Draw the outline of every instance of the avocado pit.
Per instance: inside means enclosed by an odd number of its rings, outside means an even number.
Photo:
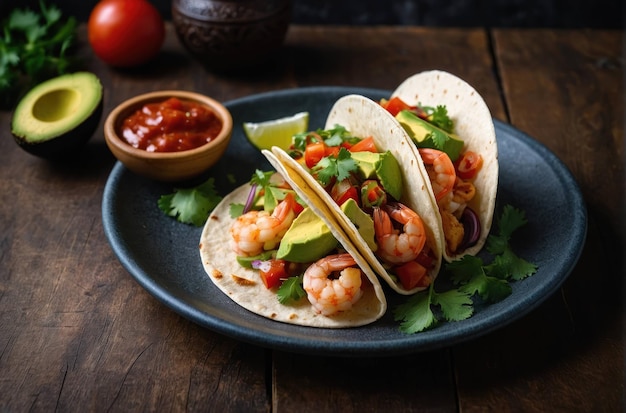
[[[11,127],[14,138],[17,144],[26,151],[39,157],[51,159],[67,157],[81,147],[91,138],[99,123],[102,114],[103,104],[103,93],[102,86],[99,80],[94,74],[87,72],[78,72],[73,74],[63,75],[46,81],[34,87],[21,99],[14,111]]]

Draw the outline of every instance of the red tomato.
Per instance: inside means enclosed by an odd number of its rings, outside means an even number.
[[[165,28],[163,19],[156,8],[146,0],[102,0],[93,8],[88,21],[88,39],[95,54],[102,60],[110,65],[120,67],[130,67],[145,63],[157,55],[162,45],[165,37]]]
[[[387,201],[387,195],[384,189],[379,184],[376,180],[365,180],[361,185],[360,192],[361,202],[363,206],[367,208],[378,207],[385,204]]]
[[[293,210],[297,217],[304,209],[304,207],[296,201],[294,194],[290,192],[291,193],[287,193],[283,201],[287,203],[288,207]]]
[[[462,154],[456,162],[455,165],[457,171],[457,175],[462,179],[471,179],[475,176],[482,166],[483,161],[482,157],[478,154],[471,151],[467,151]]]
[[[349,199],[354,199],[358,204],[359,198],[357,188],[351,184],[349,180],[345,179],[336,183],[331,190],[331,196],[336,203],[340,206]]]
[[[336,158],[338,155],[341,149],[341,146],[327,146],[325,150],[325,156],[331,156]]]
[[[278,286],[281,282],[281,280],[288,278],[287,269],[287,261],[277,259],[273,259],[269,261],[270,265],[268,271],[259,271],[260,275],[265,286],[269,289]]]
[[[429,279],[426,274],[426,268],[415,261],[411,261],[395,268],[395,272],[399,279],[404,289],[409,290],[419,286],[427,286],[429,283]]]
[[[350,147],[350,152],[370,152],[377,153],[378,151],[375,145],[373,137],[368,137],[358,142]]]
[[[326,156],[326,145],[322,142],[316,142],[306,146],[304,156],[307,167],[311,168],[317,164],[320,160]]]
[[[422,250],[418,256],[415,261],[421,265],[428,269],[430,269],[434,267],[435,259],[432,255],[425,251],[425,250],[426,249]]]
[[[387,101],[381,101],[381,105],[390,113],[395,116],[401,111],[410,109],[411,107],[399,98],[397,97],[393,97]]]
[[[427,119],[428,115],[423,109],[418,106],[412,106],[406,103],[398,97],[394,97],[387,101],[388,100],[380,100],[380,105],[395,117],[401,110],[408,110],[412,112],[422,119]]]

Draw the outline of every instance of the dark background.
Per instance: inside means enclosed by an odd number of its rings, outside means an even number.
[[[621,0],[437,0],[293,0],[293,22],[301,24],[366,25],[404,25],[466,27],[470,26],[489,27],[519,27],[586,28],[624,28],[624,7]],[[57,4],[66,15],[72,15],[85,22],[97,0],[48,0],[47,3]],[[38,10],[38,0],[0,0],[0,17],[6,17],[14,7],[31,7]],[[150,0],[167,20],[171,17],[170,0]]]

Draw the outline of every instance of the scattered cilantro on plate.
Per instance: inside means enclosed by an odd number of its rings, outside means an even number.
[[[211,211],[215,208],[222,198],[215,190],[213,178],[210,178],[196,187],[175,189],[173,193],[161,196],[158,201],[158,207],[169,216],[174,217],[180,222],[200,227],[204,225]]]
[[[460,321],[471,317],[474,312],[474,297],[479,297],[483,302],[494,303],[505,299],[513,291],[508,281],[516,281],[533,275],[537,269],[535,265],[517,256],[512,250],[509,242],[513,233],[527,222],[523,211],[508,205],[503,208],[498,224],[498,233],[489,235],[486,245],[487,251],[494,256],[491,263],[485,264],[482,258],[466,255],[462,259],[446,264],[442,276],[448,275],[456,288],[441,292],[436,291],[434,283],[426,290],[411,297],[404,303],[394,309],[394,319],[400,322],[400,330],[408,334],[416,333],[434,327],[440,320],[453,321]]]

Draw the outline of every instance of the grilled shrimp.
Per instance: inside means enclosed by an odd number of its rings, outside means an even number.
[[[294,211],[295,201],[294,196],[287,196],[284,200],[280,202],[271,214],[266,211],[260,211],[252,210],[238,217],[230,228],[231,240],[231,248],[240,256],[253,256],[258,255],[264,251],[274,249],[280,242],[282,238],[291,225],[296,215]]]
[[[373,217],[374,221],[375,234],[378,247],[377,254],[386,261],[392,264],[400,264],[415,260],[423,249],[426,241],[426,234],[423,222],[418,214],[406,206],[400,203],[395,203],[391,204],[387,204],[382,208],[375,208]],[[394,229],[392,219],[403,225],[403,232]]]
[[[303,286],[307,294],[309,301],[318,312],[325,316],[329,316],[349,309],[360,299],[363,293],[361,289],[361,269],[355,268],[356,262],[350,254],[344,253],[324,257],[308,267],[303,276]]]
[[[444,197],[451,192],[456,181],[456,173],[454,165],[446,153],[435,149],[425,148],[419,148],[419,152],[423,161],[426,166],[436,199],[438,203]]]

